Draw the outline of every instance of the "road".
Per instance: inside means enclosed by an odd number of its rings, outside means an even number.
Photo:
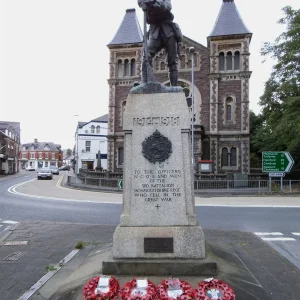
[[[17,191],[22,191],[27,194],[31,192],[36,195],[39,193],[43,195],[43,198],[34,198],[17,195],[8,192],[9,188],[19,183],[35,178],[36,174],[29,172],[23,172],[19,177],[0,179],[0,235],[16,222],[20,222],[30,220],[52,221],[91,224],[118,225],[121,213],[122,207],[120,203],[121,194],[102,193],[81,191],[57,188],[57,183],[61,176],[54,176],[53,181],[39,181],[35,180],[18,187]],[[201,226],[205,229],[237,230],[257,233],[273,247],[295,264],[300,264],[300,224],[299,220],[300,212],[300,208],[292,207],[286,207],[282,208],[276,207],[237,207],[215,206],[214,202],[214,198],[209,199],[202,199],[206,203],[211,202],[213,206],[196,206],[196,212]],[[44,196],[46,191],[52,195],[58,195],[67,200],[61,200],[53,199],[49,196]],[[223,200],[219,197],[215,202],[219,203]],[[300,199],[296,197],[293,201],[299,201],[300,205]],[[71,201],[75,198],[79,198],[78,201]],[[115,203],[100,203],[102,202],[117,202]],[[198,199],[197,203],[202,201]],[[94,201],[95,197],[98,201]]]

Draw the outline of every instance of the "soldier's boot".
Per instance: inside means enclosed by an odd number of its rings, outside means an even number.
[[[176,70],[170,70],[169,74],[169,78],[171,86],[178,86],[178,71]]]

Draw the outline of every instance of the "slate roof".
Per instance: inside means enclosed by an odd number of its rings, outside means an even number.
[[[106,114],[90,121],[86,122],[79,121],[78,124],[78,126],[82,128],[83,126],[92,122],[97,122],[108,123],[108,114]]]
[[[15,132],[17,134],[18,142],[20,142],[20,135],[21,131],[20,127],[20,123],[18,122],[4,121],[0,121],[0,130],[5,131],[7,129],[8,129]]]
[[[223,0],[223,4],[222,5],[216,22],[212,31],[209,36],[209,37],[220,36],[230,35],[243,34],[247,34],[251,33],[247,28],[242,19],[236,6],[234,2],[234,0]]]
[[[34,146],[34,150],[31,151],[45,151],[45,146],[48,145],[50,149],[49,151],[59,151],[61,146],[62,145],[56,144],[55,144],[52,142],[40,142],[34,143],[34,142],[32,143],[22,144],[22,147],[26,146],[26,150],[31,150],[31,146],[33,145]]]
[[[142,43],[143,41],[143,34],[136,14],[136,10],[134,9],[128,9],[127,8],[126,13],[120,26],[116,34],[113,39],[108,45],[108,46],[112,45],[131,44],[138,43]]]

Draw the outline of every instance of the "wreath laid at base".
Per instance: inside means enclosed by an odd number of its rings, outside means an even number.
[[[156,289],[155,285],[149,280],[147,279],[142,279],[138,280],[134,277],[129,283],[128,281],[120,291],[120,299],[123,300],[158,300],[157,296]]]
[[[236,300],[236,298],[235,294],[233,290],[229,285],[224,282],[223,281],[212,278],[200,282],[195,290],[195,298],[198,300]]]
[[[190,300],[195,299],[195,294],[194,290],[191,286],[190,284],[185,281],[177,279],[171,278],[163,280],[163,281],[159,284],[157,289],[158,291],[158,298],[156,299],[163,300]]]
[[[98,277],[93,278],[84,286],[83,291],[84,300],[116,300],[118,296],[120,287],[119,288],[119,283],[113,276],[109,277],[103,276],[96,276]]]

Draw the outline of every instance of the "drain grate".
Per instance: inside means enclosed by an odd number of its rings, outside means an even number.
[[[2,245],[7,246],[14,246],[27,245],[28,243],[28,241],[10,241],[6,242]]]
[[[6,261],[16,261],[27,254],[27,252],[14,252],[4,258],[1,260]]]

